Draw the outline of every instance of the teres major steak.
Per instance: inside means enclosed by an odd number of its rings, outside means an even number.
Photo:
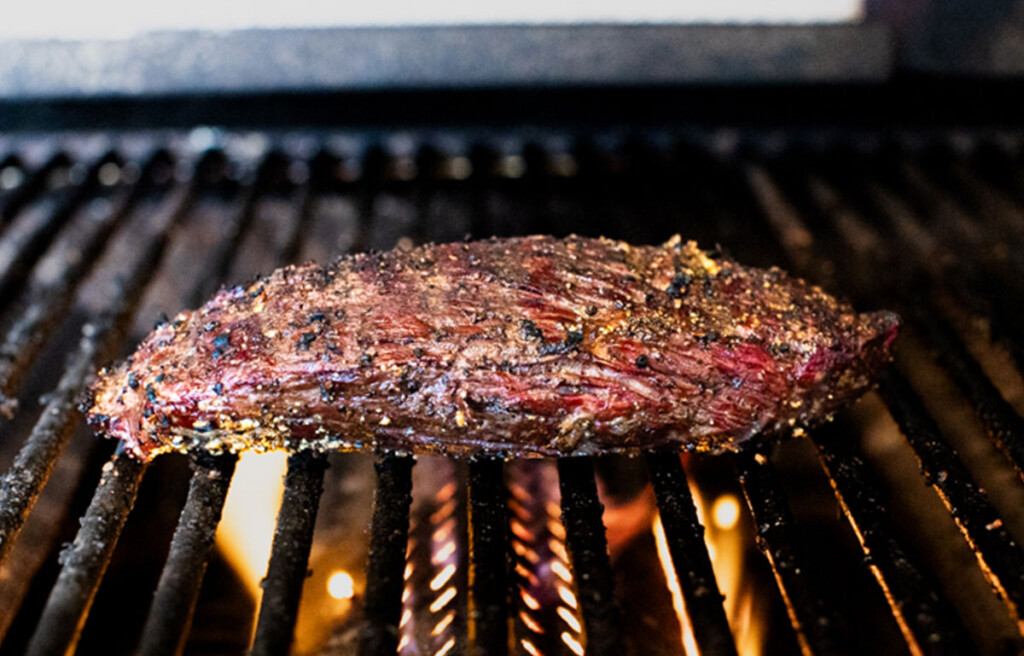
[[[101,373],[94,384],[90,421],[142,459],[173,450],[361,449],[382,446],[425,452],[468,454],[480,451],[548,455],[628,451],[674,444],[683,449],[730,449],[752,437],[802,429],[821,420],[862,393],[888,359],[899,321],[891,312],[860,314],[813,286],[775,269],[756,270],[704,252],[677,236],[659,248],[603,239],[534,237],[436,245],[346,257],[325,268],[313,264],[283,268],[248,285],[222,290],[199,310],[183,312],[148,336],[129,360]]]

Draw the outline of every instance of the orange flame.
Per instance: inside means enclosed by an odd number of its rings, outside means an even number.
[[[707,527],[705,538],[713,569],[721,592],[725,598],[724,609],[740,656],[759,656],[763,654],[766,619],[754,603],[753,589],[744,578],[745,543],[739,520],[742,514],[739,499],[734,495],[726,493],[709,503],[691,481],[691,490],[700,522]],[[696,656],[700,654],[685,607],[685,602],[673,564],[664,529],[660,517],[656,517],[652,526],[658,557],[664,573],[681,629],[681,641],[687,656]],[[712,520],[709,525],[705,520],[708,516]]]
[[[239,458],[226,500],[222,518],[216,534],[216,544],[258,602],[263,594],[259,583],[267,571],[276,519],[283,494],[283,479],[287,466],[287,455],[283,451],[262,454],[246,453]]]

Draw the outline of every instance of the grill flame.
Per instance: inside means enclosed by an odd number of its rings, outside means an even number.
[[[284,491],[283,478],[287,468],[287,454],[280,452],[262,454],[246,453],[240,456],[225,504],[222,518],[216,536],[216,545],[243,581],[253,597],[258,601],[263,594],[259,584],[266,572],[269,559],[277,514]]]
[[[759,656],[763,654],[767,619],[762,609],[754,604],[753,587],[745,576],[746,541],[740,523],[742,513],[739,499],[731,493],[726,493],[709,502],[690,478],[690,489],[701,524],[706,526],[705,540],[720,591],[725,598],[724,605],[727,619],[734,638],[739,656]],[[687,656],[698,656],[700,652],[685,607],[685,602],[671,557],[666,535],[660,517],[655,518],[652,527],[659,561],[663,569],[681,631],[680,638]],[[710,518],[710,525],[705,519]]]

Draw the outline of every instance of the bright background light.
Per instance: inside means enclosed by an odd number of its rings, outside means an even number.
[[[246,0],[176,0],[172,2],[148,2],[136,0],[94,0],[86,3],[69,0],[36,0],[19,4],[16,11],[5,11],[0,26],[0,39],[47,38],[74,39],[99,38],[123,38],[150,31],[191,29],[232,30],[260,27],[319,27],[342,26],[509,23],[641,22],[654,23],[685,22],[795,23],[856,21],[861,17],[863,0],[734,0],[727,2],[708,2],[704,0],[562,0],[517,0],[501,2],[481,2],[477,0],[374,0],[370,2],[343,2],[320,0],[291,0],[287,2],[263,3]]]

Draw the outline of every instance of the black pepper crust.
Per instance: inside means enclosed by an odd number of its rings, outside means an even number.
[[[673,444],[685,449],[728,450],[751,437],[797,431],[820,421],[867,389],[890,355],[899,320],[892,312],[860,314],[813,286],[778,271],[747,268],[675,237],[657,248],[604,239],[533,237],[437,245],[345,257],[324,268],[313,264],[280,269],[247,285],[222,290],[199,310],[185,312],[157,326],[129,360],[102,372],[94,385],[89,419],[98,430],[123,441],[134,455],[143,459],[171,450],[367,449],[382,446],[431,453],[537,455],[633,451]]]

